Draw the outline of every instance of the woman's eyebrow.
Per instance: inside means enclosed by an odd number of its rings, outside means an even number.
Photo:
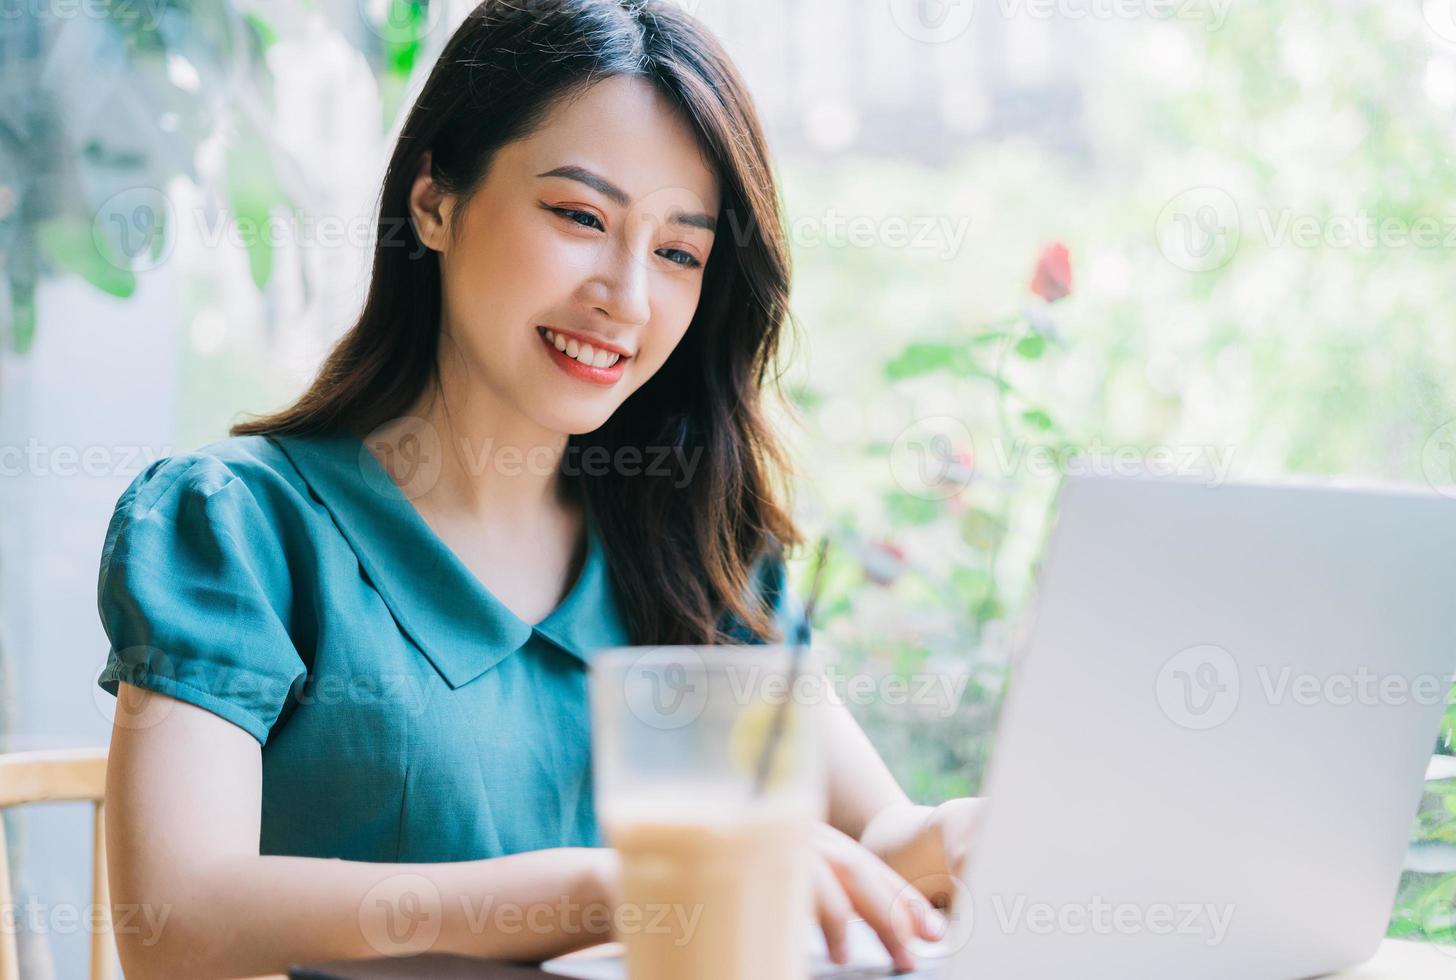
[[[579,165],[564,165],[536,175],[540,178],[558,177],[575,181],[591,187],[620,207],[628,207],[631,203],[631,199],[627,193],[603,177]],[[677,212],[669,218],[669,222],[699,228],[712,232],[717,224],[714,216],[701,212],[689,213]]]

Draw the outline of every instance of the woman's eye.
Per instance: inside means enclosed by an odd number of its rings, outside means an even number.
[[[603,227],[595,215],[589,212],[567,208],[551,208],[552,211],[584,227],[592,227],[601,229]]]
[[[547,206],[549,210],[582,227],[605,230],[602,224],[595,214],[579,209]],[[682,268],[697,268],[703,264],[690,253],[681,249],[661,249],[657,253]]]
[[[658,253],[672,262],[686,268],[697,268],[702,264],[692,254],[680,249],[665,249]]]

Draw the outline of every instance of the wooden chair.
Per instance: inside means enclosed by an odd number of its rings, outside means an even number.
[[[114,965],[109,891],[107,880],[104,835],[104,792],[108,749],[103,747],[74,750],[43,751],[0,754],[0,810],[13,806],[35,803],[88,800],[94,803],[93,837],[92,900],[100,909],[96,920],[98,927],[91,936],[91,980],[114,980]],[[18,954],[14,932],[0,928],[0,980],[19,980]],[[0,907],[13,907],[4,825],[0,820]],[[83,921],[94,921],[83,915]]]

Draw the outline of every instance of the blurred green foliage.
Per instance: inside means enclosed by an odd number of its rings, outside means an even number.
[[[803,426],[801,516],[844,542],[818,626],[845,671],[900,675],[936,670],[970,678],[962,700],[930,709],[850,704],[902,783],[920,803],[980,790],[1019,614],[1024,610],[1057,481],[1014,464],[1029,451],[1096,446],[1201,451],[1206,460],[1229,459],[1235,476],[1334,475],[1425,484],[1455,477],[1430,467],[1431,438],[1456,412],[1448,379],[1456,368],[1456,279],[1450,275],[1456,195],[1456,48],[1431,35],[1416,5],[1291,3],[1236,5],[1219,31],[1200,24],[1092,24],[1100,34],[1079,96],[1085,125],[1062,154],[1016,136],[979,142],[947,166],[847,155],[787,163],[784,176],[789,214],[797,221],[795,311],[813,347],[801,351],[786,380]],[[1411,842],[1444,866],[1405,873],[1389,934],[1456,942],[1456,854],[1423,849],[1456,841],[1456,779],[1430,783]],[[906,493],[892,457],[895,440],[938,414],[962,420],[970,438],[954,449],[975,462],[965,490],[940,500]],[[1168,209],[1194,188],[1213,188],[1238,209],[1223,231],[1226,260],[1195,269],[1177,251]],[[812,233],[830,217],[971,223],[962,248],[943,235],[938,249],[831,243]],[[1053,238],[1069,244],[1077,279],[1071,296],[1050,307],[1031,298],[1026,287],[1039,248]],[[1452,754],[1456,703],[1434,749]],[[1359,228],[1390,231],[1361,241]]]

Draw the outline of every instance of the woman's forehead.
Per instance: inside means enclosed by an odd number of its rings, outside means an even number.
[[[716,213],[719,188],[716,172],[702,150],[697,134],[669,99],[648,80],[620,75],[597,83],[557,104],[533,133],[512,146],[511,163],[518,178],[534,181],[542,174],[558,172],[567,167],[580,167],[625,193],[631,206],[648,199],[695,201],[711,213]]]

